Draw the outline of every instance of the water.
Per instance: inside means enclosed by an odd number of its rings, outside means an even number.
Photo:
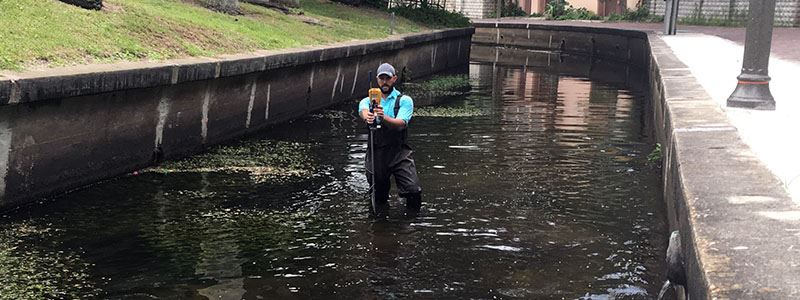
[[[443,97],[439,110],[428,108],[412,120],[410,137],[423,187],[424,207],[419,217],[404,218],[402,204],[393,199],[389,221],[377,222],[369,218],[363,162],[367,131],[354,115],[355,102],[277,127],[267,133],[194,160],[115,179],[7,214],[0,219],[0,298],[24,298],[33,294],[50,298],[175,299],[250,299],[293,298],[385,299],[406,298],[653,299],[658,293],[663,277],[666,233],[660,189],[660,171],[646,162],[653,145],[647,129],[643,93],[619,84],[522,68],[475,64],[469,66],[470,89]],[[265,155],[275,168],[255,167]]]

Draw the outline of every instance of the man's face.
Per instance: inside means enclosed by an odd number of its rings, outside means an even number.
[[[377,77],[378,84],[380,87],[383,94],[389,94],[392,90],[392,88],[394,84],[397,79],[397,76],[391,76],[391,77],[385,74],[382,74]]]

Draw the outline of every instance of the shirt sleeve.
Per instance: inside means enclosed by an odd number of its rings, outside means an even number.
[[[364,110],[367,109],[367,111],[370,107],[369,101],[370,103],[369,97],[364,97],[359,103],[358,111],[359,113]]]
[[[397,118],[401,119],[405,121],[406,125],[408,125],[411,118],[412,118],[414,106],[413,103],[413,99],[409,96],[403,96],[400,100],[400,107]]]

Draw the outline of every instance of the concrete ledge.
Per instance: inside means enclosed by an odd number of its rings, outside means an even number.
[[[166,64],[155,64],[130,63],[113,66],[68,68],[48,71],[39,71],[19,74],[18,76],[8,74],[9,79],[3,80],[10,82],[14,88],[6,103],[10,104],[31,102],[61,97],[69,97],[127,89],[142,88],[171,84],[174,67]]]
[[[612,60],[644,68],[647,63],[646,51],[647,47],[647,34],[639,31],[589,27],[554,25],[479,22],[475,24],[476,30],[472,41],[477,44],[500,45],[581,55]]]
[[[680,230],[687,266],[688,289],[692,299],[797,299],[800,295],[800,250],[794,249],[799,240],[797,234],[800,227],[800,210],[794,204],[779,180],[760,161],[743,141],[722,110],[658,36],[652,33],[648,38],[652,49],[650,79],[654,105],[662,114],[663,123],[660,138],[665,151],[664,169],[665,195],[671,228]]]
[[[641,31],[610,28],[591,27],[564,25],[551,25],[535,24],[513,23],[494,22],[486,21],[478,21],[474,23],[474,28],[499,28],[541,30],[564,32],[577,32],[582,33],[605,34],[643,39],[647,39],[647,33]]]
[[[160,63],[137,62],[102,65],[81,66],[19,73],[5,73],[0,79],[0,105],[4,105],[103,93],[131,89],[148,88],[223,77],[230,77],[290,67],[398,50],[416,45],[449,39],[470,36],[474,32],[474,28],[460,28],[434,31],[389,38],[381,40],[346,43],[321,47],[275,51],[260,51],[253,53],[226,56],[214,59],[200,58],[173,60]]]
[[[405,45],[411,45],[428,42],[434,40],[441,39],[445,39],[467,35],[471,35],[475,33],[475,28],[469,27],[471,28],[453,29],[454,30],[441,31],[431,35],[425,34],[415,34],[407,35],[402,38]]]

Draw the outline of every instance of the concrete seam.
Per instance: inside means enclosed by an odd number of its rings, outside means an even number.
[[[211,93],[210,92],[210,85],[206,85],[206,91],[204,96],[202,109],[201,130],[202,144],[207,144],[208,121],[208,117]]]
[[[343,86],[345,81],[345,76],[346,75],[342,74],[342,80],[340,82],[339,93],[341,94],[343,90]]]
[[[245,125],[245,129],[250,127],[252,112],[253,107],[255,98],[255,94],[257,87],[257,82],[256,78],[253,78],[251,88],[248,106],[247,112],[247,116]]]
[[[309,82],[309,89],[312,90],[313,90],[314,82],[315,70],[317,69],[314,67],[312,67],[312,69]]]
[[[335,80],[333,84],[330,100],[331,101],[333,101],[334,97],[335,97],[337,85],[339,85],[339,81],[341,74],[341,66],[340,64],[337,68],[337,74]]]
[[[269,118],[270,96],[271,98],[271,84],[268,84],[267,91],[266,103],[265,114],[265,120],[268,120]]]
[[[356,70],[355,69],[353,84],[351,90],[351,96],[354,95],[354,91],[356,86],[358,74],[359,73],[360,61],[360,59],[357,63]]]
[[[21,89],[16,78],[10,78],[11,88],[8,104],[12,104],[19,103],[21,99]]]
[[[175,84],[178,82],[179,66],[175,65],[172,66],[171,74],[171,78],[170,80],[171,84]]]
[[[11,144],[12,132],[11,127],[4,116],[4,120],[0,120],[0,204],[5,196],[6,184],[6,177],[8,172],[9,166],[9,159],[11,148]]]
[[[215,73],[214,78],[219,78],[221,74],[221,64],[220,62],[216,62],[215,65]]]
[[[432,73],[435,69],[436,54],[438,46],[434,46],[432,51],[431,54],[431,71]]]
[[[169,100],[166,96],[162,96],[159,102],[158,108],[159,118],[156,128],[156,135],[155,139],[154,148],[157,149],[162,145],[163,139],[163,132],[169,112]]]

